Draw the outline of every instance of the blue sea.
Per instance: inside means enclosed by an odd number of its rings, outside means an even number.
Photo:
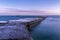
[[[22,16],[17,15],[13,16],[0,16],[0,21],[4,21],[13,20],[25,18],[32,18],[41,17],[39,16]]]
[[[31,34],[34,39],[35,40],[60,40],[60,16],[48,16],[43,22],[42,20],[42,24],[41,22],[37,27],[33,28],[32,29]]]
[[[47,16],[47,18],[38,25],[35,27],[30,29],[33,31],[30,31],[31,34],[34,40],[60,40],[60,16]],[[39,16],[0,16],[0,21],[4,20],[2,21],[10,20],[14,20],[24,18],[32,18],[41,17]]]

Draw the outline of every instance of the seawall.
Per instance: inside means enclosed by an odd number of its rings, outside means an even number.
[[[26,40],[33,40],[33,39],[30,34],[28,30],[28,28],[30,28],[34,27],[44,20],[46,17],[42,17],[40,18],[27,18],[15,20],[4,21],[0,21],[0,39],[13,39]]]

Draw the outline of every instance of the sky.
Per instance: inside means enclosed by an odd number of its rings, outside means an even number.
[[[27,10],[37,10],[44,11],[48,11],[54,13],[52,12],[59,13],[60,13],[60,0],[0,0],[0,10],[3,9],[11,9],[9,8],[14,9]]]

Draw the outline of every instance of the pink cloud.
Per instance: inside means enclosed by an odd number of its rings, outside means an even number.
[[[58,15],[52,12],[46,11],[42,10],[44,11],[38,10],[25,10],[13,9],[4,9],[0,10],[0,15]]]

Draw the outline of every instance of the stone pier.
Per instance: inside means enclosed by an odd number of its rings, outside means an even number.
[[[12,39],[25,40],[33,40],[33,39],[30,34],[27,28],[31,28],[34,27],[44,20],[46,17],[43,17],[39,18],[27,18],[15,20],[4,21],[0,21],[0,38],[1,40],[4,39]]]

